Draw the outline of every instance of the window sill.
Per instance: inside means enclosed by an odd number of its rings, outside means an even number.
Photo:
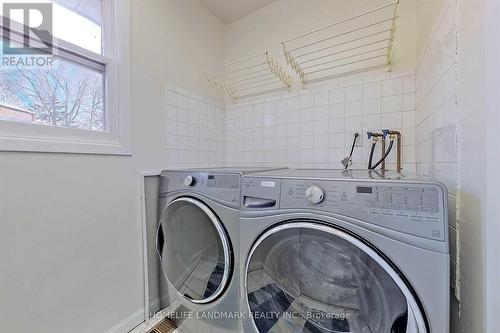
[[[55,127],[5,121],[0,121],[0,151],[28,152],[64,153],[87,154],[122,155],[131,156],[131,144],[129,126],[128,122],[121,126],[119,133],[97,132],[79,129]]]
[[[64,141],[45,139],[15,138],[11,137],[0,137],[0,152],[29,152],[52,153],[86,154],[131,156],[132,154],[130,146],[116,143],[92,142]]]

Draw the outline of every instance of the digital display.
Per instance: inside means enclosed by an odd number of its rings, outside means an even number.
[[[362,194],[372,194],[372,187],[357,187],[357,193]]]
[[[235,189],[239,188],[239,176],[235,175],[208,175],[207,180],[207,187],[212,188],[218,188]]]

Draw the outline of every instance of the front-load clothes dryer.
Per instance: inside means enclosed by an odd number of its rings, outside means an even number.
[[[260,169],[240,169],[218,168],[169,171],[161,172],[159,205],[161,212],[156,241],[163,276],[160,280],[160,307],[167,316],[174,320],[183,331],[192,333],[217,332],[240,332],[239,313],[239,227],[240,189],[241,177],[247,172],[265,171]]]
[[[242,333],[290,332],[415,333],[449,333],[449,257],[448,250],[446,188],[439,182],[387,172],[383,175],[376,172],[335,170],[285,170],[257,175],[248,175],[242,178],[242,206],[240,224],[241,239],[240,243],[241,271],[241,309],[248,314],[242,322]]]

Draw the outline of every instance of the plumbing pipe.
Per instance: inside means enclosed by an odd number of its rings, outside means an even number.
[[[401,163],[402,157],[402,137],[401,132],[392,130],[390,130],[386,129],[381,132],[386,133],[388,134],[386,135],[396,136],[397,140],[397,172],[401,173],[402,169],[402,161]]]

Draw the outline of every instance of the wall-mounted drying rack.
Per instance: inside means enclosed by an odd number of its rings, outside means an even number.
[[[382,6],[292,38],[282,42],[285,56],[288,62],[300,77],[304,84],[341,77],[382,68],[391,69],[394,37],[396,28],[398,1]]]
[[[290,89],[292,82],[291,77],[284,71],[270,55],[268,51],[266,52],[231,62],[204,72],[211,85],[232,98],[240,98],[247,97]]]

